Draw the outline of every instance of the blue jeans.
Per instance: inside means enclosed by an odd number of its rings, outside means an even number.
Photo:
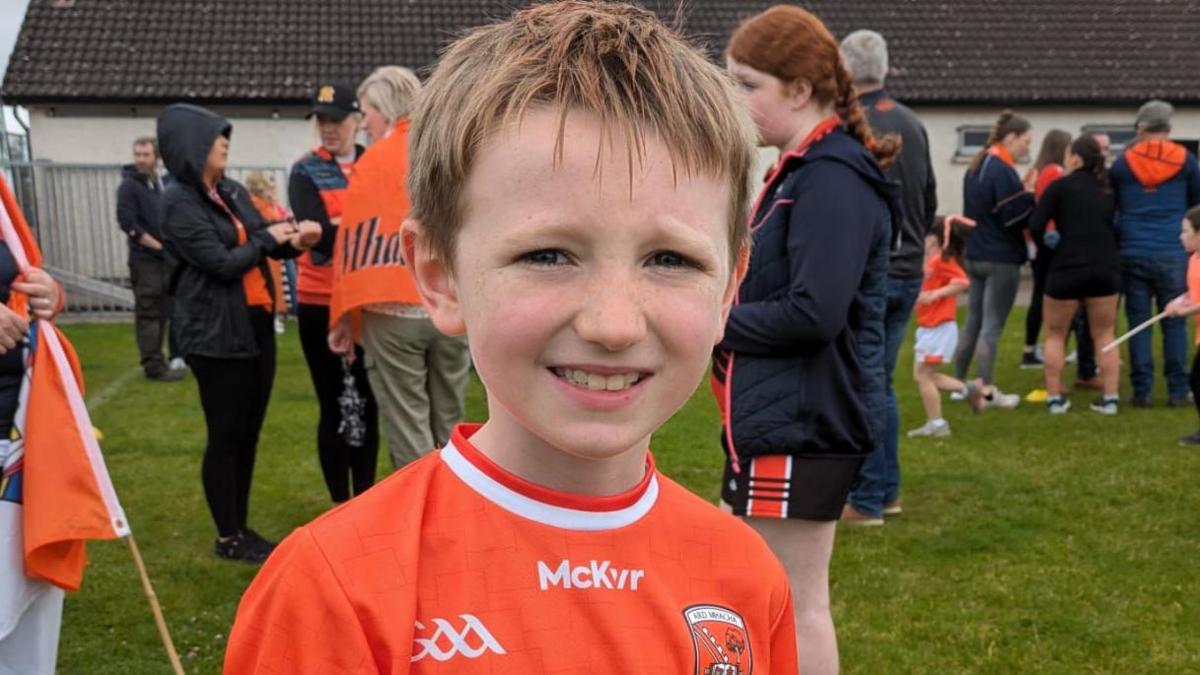
[[[1174,298],[1186,292],[1187,254],[1181,251],[1179,255],[1149,258],[1122,256],[1122,279],[1127,319],[1131,328],[1151,318],[1152,299],[1160,312]],[[1186,362],[1188,353],[1186,318],[1170,318],[1160,321],[1163,342],[1164,372],[1170,399],[1185,399],[1189,393],[1189,375]],[[1146,330],[1129,340],[1129,356],[1131,367],[1131,382],[1134,397],[1149,398],[1154,390],[1154,366],[1151,330]]]
[[[888,277],[887,306],[884,322],[884,361],[887,400],[886,429],[882,442],[863,462],[858,479],[849,496],[849,503],[859,511],[874,516],[882,515],[883,505],[899,497],[900,470],[898,458],[899,428],[899,417],[894,388],[894,373],[901,345],[907,333],[907,326],[922,284],[922,278],[902,279]]]
[[[297,284],[297,265],[295,259],[288,259],[283,261],[282,271],[286,288],[285,293],[285,299],[288,311],[293,314],[298,313]]]

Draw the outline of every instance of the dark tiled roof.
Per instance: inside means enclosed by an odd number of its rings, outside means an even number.
[[[357,81],[378,65],[396,63],[422,71],[456,32],[507,13],[521,1],[464,0],[32,0],[2,86],[6,101],[20,103],[81,101],[158,102],[183,98],[207,102],[284,104],[305,101],[320,77]],[[838,37],[861,26],[877,29],[889,39],[893,72],[888,84],[893,93],[911,103],[1034,104],[1041,103],[1133,104],[1153,96],[1200,104],[1200,52],[1193,39],[1200,34],[1200,2],[1193,0],[822,0],[801,3],[821,16]],[[706,42],[716,56],[738,20],[774,3],[757,0],[683,0],[686,31]],[[652,0],[641,4],[672,18],[679,0]]]

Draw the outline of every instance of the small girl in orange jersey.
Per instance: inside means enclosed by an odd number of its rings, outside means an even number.
[[[1169,317],[1184,317],[1200,314],[1200,205],[1188,211],[1182,221],[1181,226],[1180,242],[1189,254],[1187,273],[1187,291],[1169,303],[1164,309]],[[1190,377],[1190,386],[1198,413],[1200,413],[1200,350],[1198,350],[1192,366]],[[1180,446],[1200,446],[1200,430],[1179,439]],[[1200,347],[1200,319],[1197,319],[1198,325],[1196,344]]]
[[[974,221],[959,215],[938,218],[925,239],[924,281],[916,303],[917,328],[914,348],[915,356],[914,377],[928,418],[925,424],[908,432],[908,437],[945,437],[951,434],[949,423],[942,417],[940,390],[962,392],[973,410],[977,412],[983,407],[984,398],[980,380],[966,383],[939,371],[941,365],[951,360],[957,347],[958,335],[956,297],[967,290],[970,282],[959,262],[965,247],[965,229],[974,226]]]

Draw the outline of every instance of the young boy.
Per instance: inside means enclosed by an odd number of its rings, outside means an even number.
[[[1172,300],[1165,309],[1168,316],[1175,317],[1191,316],[1200,313],[1200,207],[1194,207],[1187,212],[1181,223],[1180,242],[1189,254],[1187,273],[1187,292]],[[1200,350],[1194,359],[1190,376],[1190,386],[1198,413],[1200,413]],[[1179,444],[1183,446],[1200,446],[1200,430],[1179,439]],[[1200,324],[1195,337],[1200,346]]]
[[[412,215],[405,225],[404,262],[411,264],[430,317],[442,332],[468,335],[474,363],[487,389],[490,418],[483,426],[460,426],[449,444],[290,535],[268,561],[241,602],[226,654],[226,673],[637,673],[796,674],[794,623],[786,575],[759,536],[656,471],[648,446],[651,434],[686,402],[704,375],[747,260],[746,203],[755,142],[753,128],[722,73],[646,11],[626,5],[571,0],[521,10],[505,21],[476,30],[450,46],[430,80],[410,130]]]

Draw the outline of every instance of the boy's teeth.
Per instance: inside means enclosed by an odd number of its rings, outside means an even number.
[[[560,376],[572,383],[592,390],[603,391],[618,391],[628,388],[637,382],[640,378],[639,373],[629,373],[610,375],[606,376],[601,374],[589,373],[584,371],[564,368],[559,370]]]

